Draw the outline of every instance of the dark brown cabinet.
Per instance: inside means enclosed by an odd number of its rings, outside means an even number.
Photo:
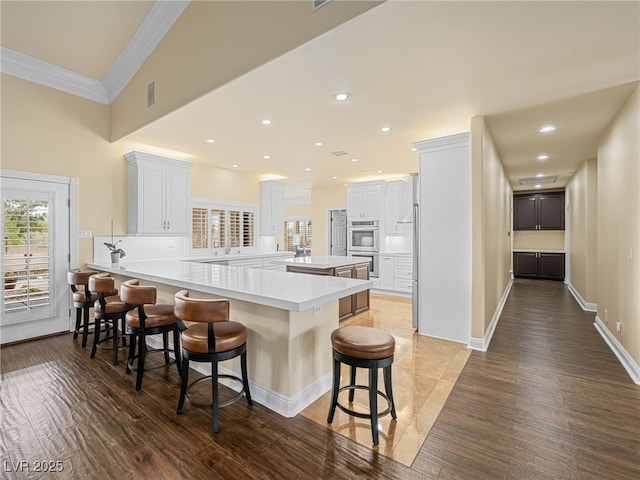
[[[564,215],[564,193],[560,192],[554,193],[546,193],[519,195],[514,195],[514,230],[564,230],[565,226]]]
[[[352,278],[365,280],[369,280],[369,262],[360,264],[339,267],[321,268],[310,267],[302,265],[287,265],[287,272],[311,274],[316,275],[334,276],[345,278]],[[368,309],[369,308],[370,294],[368,288],[367,290],[339,299],[338,310],[339,320],[343,320]]]
[[[514,277],[519,278],[533,278],[559,280],[563,281],[565,276],[565,253],[533,252],[513,252],[513,259]]]

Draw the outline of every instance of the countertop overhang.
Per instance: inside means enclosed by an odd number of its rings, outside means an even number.
[[[211,263],[199,263],[192,261],[170,260],[157,260],[153,261],[127,262],[122,264],[88,263],[88,268],[109,273],[172,286],[291,311],[301,312],[350,295],[372,288],[372,281],[326,276],[317,276],[262,269],[228,266]]]
[[[273,263],[280,263],[286,265],[303,266],[309,268],[316,268],[320,269],[329,268],[334,268],[352,265],[362,264],[368,262],[363,257],[351,256],[304,256],[300,257],[273,260]]]

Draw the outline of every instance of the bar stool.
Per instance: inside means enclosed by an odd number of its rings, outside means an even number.
[[[390,411],[393,419],[397,419],[392,389],[391,367],[395,348],[395,338],[388,333],[376,328],[360,326],[349,326],[335,329],[331,335],[334,362],[332,396],[327,422],[331,425],[337,407],[346,413],[361,418],[371,418],[371,425],[373,444],[378,446],[379,438],[377,426],[379,417],[387,415]],[[356,389],[368,390],[369,396],[369,413],[363,413],[347,408],[338,402],[338,394],[345,390],[349,390],[349,404],[353,402]],[[356,368],[367,368],[369,372],[369,385],[356,385]],[[348,385],[340,388],[340,378],[341,362],[350,366],[350,380]],[[383,368],[386,395],[378,390],[378,368]],[[388,405],[384,411],[378,412],[378,395],[384,398]]]
[[[174,310],[179,321],[196,322],[181,332],[182,346],[182,382],[177,414],[182,414],[185,400],[189,389],[193,384],[211,377],[212,388],[213,432],[219,432],[219,408],[236,401],[245,393],[248,405],[253,405],[248,384],[246,352],[247,328],[239,322],[229,321],[229,301],[225,299],[199,299],[189,298],[188,290],[182,290],[175,295]],[[219,402],[218,381],[220,377],[228,378],[241,382],[242,388],[236,396],[224,402]],[[190,360],[201,362],[210,362],[212,374],[194,381],[191,385],[188,384],[189,366]],[[218,362],[231,359],[240,355],[242,379],[234,375],[218,374]]]
[[[93,275],[89,277],[89,289],[97,295],[97,299],[94,304],[94,313],[95,319],[94,338],[93,345],[90,357],[94,359],[98,346],[102,343],[111,339],[112,341],[112,362],[115,366],[118,362],[119,337],[120,331],[124,336],[125,332],[124,320],[126,312],[134,307],[128,305],[118,296],[115,287],[115,280],[108,273],[104,272]],[[111,330],[111,335],[101,339],[102,327],[103,322],[107,330]],[[123,346],[125,346],[124,337],[123,338]]]
[[[91,293],[88,283],[90,277],[97,272],[93,271],[69,271],[67,275],[67,279],[71,289],[73,306],[76,310],[76,318],[73,338],[77,339],[79,333],[82,329],[82,347],[86,347],[89,327],[95,325],[90,320],[90,308],[93,308],[94,303],[97,299],[97,295]]]
[[[125,320],[127,334],[131,335],[126,373],[131,374],[134,360],[138,358],[137,365],[136,391],[141,389],[146,354],[153,352],[164,352],[165,365],[170,363],[169,352],[173,351],[175,356],[175,362],[180,376],[182,376],[182,369],[180,357],[180,336],[178,323],[174,311],[173,305],[156,304],[157,290],[155,286],[141,286],[136,278],[121,283],[121,299],[134,308],[126,313]],[[146,344],[146,336],[162,334],[163,340],[163,349],[149,349]],[[168,332],[173,332],[173,349],[168,346]]]

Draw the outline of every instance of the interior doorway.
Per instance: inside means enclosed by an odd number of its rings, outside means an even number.
[[[329,209],[329,250],[328,254],[338,256],[347,256],[347,213],[346,209],[341,208],[339,209]]]

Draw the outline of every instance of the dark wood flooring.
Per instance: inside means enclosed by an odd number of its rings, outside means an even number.
[[[184,415],[175,415],[179,383],[175,367],[146,372],[142,392],[134,391],[134,375],[124,375],[124,363],[112,367],[108,350],[99,351],[95,360],[68,334],[1,348],[0,411],[1,415],[0,478],[145,479],[340,479],[363,478],[390,479],[640,479],[640,387],[634,385],[593,326],[593,314],[584,314],[560,282],[516,280],[488,352],[473,352],[446,404],[410,469],[300,416],[288,420],[257,404],[249,408],[243,400],[221,410],[221,431],[212,435],[210,411],[186,405]],[[33,472],[44,464],[63,471],[55,473]]]

